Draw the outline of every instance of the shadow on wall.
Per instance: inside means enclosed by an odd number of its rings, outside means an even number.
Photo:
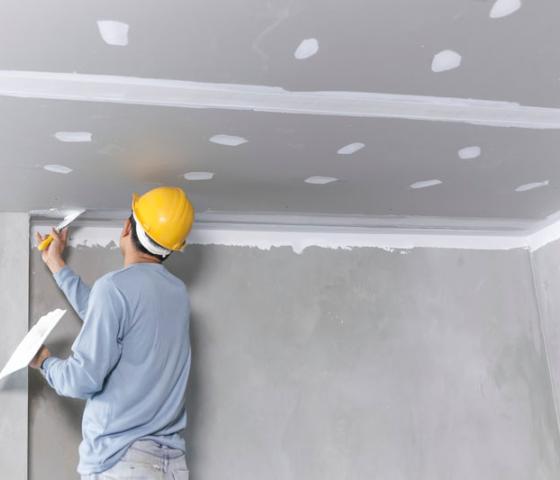
[[[30,371],[29,384],[29,480],[45,479],[70,480],[77,479],[78,448],[81,441],[81,422],[85,401],[60,397],[51,389],[38,371]],[[38,252],[34,249],[31,253],[30,266],[30,321],[33,325],[41,315],[56,308],[67,308],[68,312],[47,341],[47,345],[54,355],[64,358],[70,354],[72,344],[80,330],[82,322],[68,303],[42,261]],[[91,286],[98,277],[122,267],[122,258],[119,250],[115,248],[88,247],[68,248],[67,263]],[[196,437],[199,399],[198,395],[200,379],[199,365],[195,358],[200,339],[196,311],[191,314],[191,342],[193,346],[193,362],[186,401],[189,415],[187,446],[195,444],[191,440]],[[204,267],[204,249],[191,247],[183,254],[176,254],[166,262],[166,267],[173,273],[183,279],[190,288]],[[5,388],[21,388],[21,382],[16,374],[5,383]],[[188,462],[192,462],[195,452],[188,447]]]

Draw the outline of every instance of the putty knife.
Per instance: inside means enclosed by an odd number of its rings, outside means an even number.
[[[58,233],[65,228],[86,211],[87,210],[83,209],[71,213],[65,217],[63,221],[55,228]],[[37,247],[39,251],[43,251],[50,245],[53,240],[53,236],[49,234]]]

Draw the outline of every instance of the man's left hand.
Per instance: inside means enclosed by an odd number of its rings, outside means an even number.
[[[36,369],[40,369],[43,363],[47,358],[51,356],[51,355],[48,349],[43,345],[39,351],[33,359],[29,365],[32,368]]]

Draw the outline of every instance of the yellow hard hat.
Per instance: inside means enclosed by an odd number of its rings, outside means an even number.
[[[176,251],[182,250],[194,220],[194,208],[183,190],[176,187],[157,187],[140,196],[133,193],[132,210],[137,221],[152,240],[166,249]]]

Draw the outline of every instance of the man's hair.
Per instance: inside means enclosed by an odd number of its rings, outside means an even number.
[[[153,257],[161,262],[163,262],[167,259],[169,255],[167,256],[163,256],[151,253],[142,245],[139,239],[136,231],[137,225],[136,221],[131,213],[129,218],[131,223],[131,235],[132,241],[136,249],[142,253]],[[155,241],[154,244],[158,245]]]

